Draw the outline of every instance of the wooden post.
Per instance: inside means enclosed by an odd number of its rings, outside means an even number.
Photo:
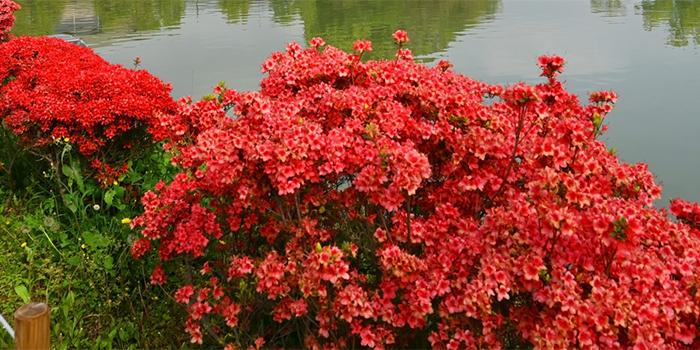
[[[15,338],[16,350],[50,350],[50,309],[46,304],[34,302],[30,302],[20,307],[14,314],[15,322]]]

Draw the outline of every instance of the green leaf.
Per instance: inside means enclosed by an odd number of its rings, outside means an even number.
[[[127,342],[129,340],[129,336],[128,335],[124,330],[120,329],[118,334],[119,334],[120,339],[124,342]]]
[[[72,170],[69,165],[65,164],[63,164],[62,169],[63,174],[68,177],[71,178],[72,178],[73,173]]]
[[[99,233],[93,233],[89,231],[85,231],[84,233],[83,231],[83,237],[85,241],[85,245],[86,244],[91,247],[98,248],[105,247],[109,245],[109,241],[106,237]]]
[[[65,195],[66,199],[67,203],[68,201],[68,207],[73,213],[77,212],[78,203],[82,203],[82,198],[78,198],[78,193],[69,193]]]
[[[110,270],[113,268],[113,257],[109,256],[111,257],[107,257],[104,261],[103,264],[105,268],[105,269]]]
[[[106,191],[104,196],[104,200],[107,205],[107,209],[108,208],[112,205],[115,194],[115,191],[111,189],[107,191]]]
[[[280,221],[284,221],[281,219],[283,219],[281,215],[280,215],[275,212],[271,212],[271,214],[270,214],[275,220]]]
[[[28,303],[31,298],[28,289],[23,285],[17,285],[16,287],[15,285],[15,290],[18,296],[22,299],[24,304]]]
[[[97,189],[100,189],[97,187],[90,183],[88,183],[85,185],[85,189],[83,192],[83,197],[86,197],[91,195],[95,193]]]
[[[73,172],[74,179],[76,182],[81,193],[85,193],[85,188],[80,166],[79,162],[75,159],[71,159],[71,169]]]
[[[78,256],[74,256],[67,259],[67,263],[73,266],[79,266],[80,262],[80,257]]]
[[[75,293],[72,291],[70,291],[67,295],[67,301],[71,307],[74,305],[75,297]]]

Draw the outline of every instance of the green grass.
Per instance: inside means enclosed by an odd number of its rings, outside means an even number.
[[[189,336],[183,331],[187,316],[185,308],[170,297],[175,291],[151,285],[150,276],[154,262],[137,261],[131,256],[130,246],[137,234],[120,221],[124,218],[132,218],[141,212],[140,196],[162,179],[168,181],[174,171],[169,164],[169,156],[157,146],[148,149],[149,157],[143,157],[131,164],[131,171],[118,180],[120,184],[104,188],[80,171],[66,172],[65,182],[61,183],[51,169],[38,165],[33,168],[19,167],[17,161],[11,172],[0,172],[0,205],[0,233],[0,313],[13,325],[14,311],[29,300],[43,302],[51,307],[51,348],[56,349],[113,349],[180,348],[190,347]],[[14,348],[13,340],[5,330],[0,330],[0,348]],[[72,169],[81,169],[80,158],[65,158]],[[58,190],[60,185],[66,191],[70,206],[64,205]],[[10,192],[9,184],[14,184],[15,190],[7,208],[3,208]],[[21,154],[26,160],[32,157]]]

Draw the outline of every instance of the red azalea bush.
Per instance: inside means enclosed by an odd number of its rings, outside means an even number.
[[[0,0],[0,42],[8,40],[9,36],[7,32],[9,32],[13,26],[16,18],[13,14],[16,11],[20,9],[20,6],[12,0]]]
[[[64,147],[59,143],[69,142],[77,147],[79,152],[87,158],[103,182],[110,182],[127,169],[121,152],[135,146],[147,144],[151,137],[145,131],[145,127],[156,127],[161,115],[175,112],[176,105],[170,96],[171,86],[145,71],[136,71],[110,64],[90,50],[55,38],[37,37],[20,37],[0,45],[0,77],[2,84],[0,91],[0,118],[8,128],[18,135],[24,145],[43,155],[57,155]]]
[[[649,349],[697,347],[700,239],[696,220],[700,207],[677,201],[671,210],[681,219],[678,224],[651,204],[661,194],[645,164],[622,164],[596,137],[606,130],[601,121],[617,101],[614,92],[594,92],[585,107],[555,79],[565,63],[559,56],[543,56],[538,61],[548,82],[536,85],[491,86],[454,73],[448,61],[431,68],[410,61],[410,51],[401,48],[400,60],[361,62],[358,55],[349,55],[314,38],[311,50],[290,43],[286,53],[274,53],[262,66],[270,75],[262,81],[260,92],[242,93],[218,87],[215,98],[199,101],[181,100],[178,113],[163,117],[159,136],[168,138],[178,154],[174,161],[186,169],[170,184],[161,183],[143,198],[146,213],[132,221],[144,235],[131,249],[138,259],[154,246],[162,263],[153,274],[152,284],[166,283],[166,274],[186,265],[176,298],[190,310],[185,329],[201,344],[203,330],[228,347],[291,346],[313,348],[399,347],[470,348],[622,348]],[[360,53],[371,50],[371,43],[362,40],[355,45]],[[399,45],[408,39],[401,32],[395,36]]]

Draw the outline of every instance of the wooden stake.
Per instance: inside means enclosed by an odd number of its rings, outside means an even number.
[[[20,307],[14,314],[15,322],[15,338],[16,350],[50,350],[50,309],[46,304],[34,302],[30,302]]]

